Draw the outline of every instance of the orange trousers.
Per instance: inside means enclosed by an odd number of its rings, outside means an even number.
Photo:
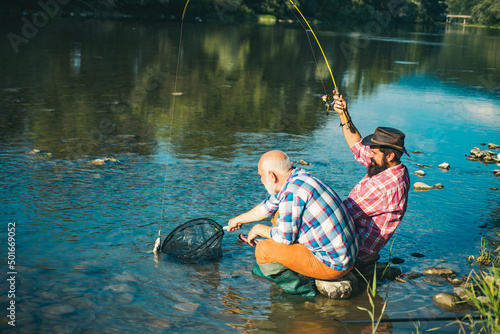
[[[265,239],[257,243],[255,253],[257,263],[262,264],[277,262],[283,265],[293,271],[306,276],[323,280],[332,280],[340,278],[347,274],[352,268],[342,271],[338,271],[331,268],[318,259],[308,248],[303,245],[298,243],[290,245],[282,244],[270,239]],[[271,221],[276,227],[276,221],[279,213],[276,214]]]

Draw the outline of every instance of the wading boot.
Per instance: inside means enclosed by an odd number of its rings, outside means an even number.
[[[258,264],[253,267],[252,272],[258,276],[268,278],[274,282],[285,292],[292,295],[298,295],[306,297],[316,297],[316,291],[312,285],[310,278],[295,272],[278,263],[274,262],[267,264]]]

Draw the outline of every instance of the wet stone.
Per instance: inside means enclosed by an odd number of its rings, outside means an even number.
[[[456,295],[461,301],[465,301],[469,299],[469,298],[466,292],[466,289],[462,287],[455,287],[453,291],[454,295]]]
[[[415,272],[411,272],[406,274],[403,276],[407,279],[412,280],[422,276],[424,275],[421,273]]]
[[[422,170],[418,170],[414,172],[415,175],[420,176],[424,176],[427,174]]]
[[[453,270],[445,268],[439,267],[431,267],[424,270],[423,269],[423,274],[428,275],[436,275],[446,277],[453,277],[453,278],[457,276],[455,272]]]
[[[440,285],[446,283],[447,281],[448,280],[444,277],[437,275],[428,275],[423,278],[423,280],[424,282],[429,283],[436,285]]]
[[[414,190],[421,191],[429,190],[433,189],[433,187],[422,182],[415,182],[413,188]]]
[[[399,257],[394,257],[390,259],[391,263],[396,264],[400,264],[405,262],[404,259],[398,258]]]
[[[440,168],[446,170],[450,169],[450,167],[449,163],[444,162],[441,164],[437,166]]]
[[[446,311],[449,311],[453,309],[460,300],[458,297],[453,294],[449,293],[437,293],[432,299],[435,304],[440,308]]]
[[[475,148],[471,149],[470,154],[472,156],[477,156],[481,151],[481,149],[477,147],[473,147]]]
[[[358,281],[356,277],[350,272],[342,278],[335,280],[321,280],[317,279],[315,280],[316,286],[319,292],[324,295],[331,299],[346,299],[350,297],[357,292],[358,288]]]
[[[500,145],[495,144],[491,143],[488,143],[488,149],[499,149],[500,147]]]
[[[301,165],[310,165],[312,164],[306,161],[301,159],[302,160],[300,160],[296,163],[299,163]]]
[[[412,257],[423,258],[424,256],[423,254],[416,252],[415,252],[411,254]]]

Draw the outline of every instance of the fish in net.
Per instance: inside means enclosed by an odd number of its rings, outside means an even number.
[[[161,248],[162,252],[175,257],[184,262],[196,263],[197,262],[218,260],[222,255],[221,244],[224,233],[222,226],[213,220],[206,218],[197,218],[189,221],[175,228],[165,239]]]

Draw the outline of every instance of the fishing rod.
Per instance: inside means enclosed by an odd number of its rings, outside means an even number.
[[[333,94],[339,96],[340,96],[339,91],[337,86],[330,66],[328,60],[318,39],[314,31],[305,17],[300,10],[292,0],[288,0],[291,4],[300,15],[306,24],[309,30],[304,27],[296,15],[292,12],[302,26],[306,32],[310,31],[314,38],[322,54],[331,77],[334,87]],[[335,102],[335,97],[332,102],[330,100],[325,88],[325,93],[322,97],[323,102],[327,109],[326,112],[328,115],[329,110],[332,109]],[[344,123],[348,123],[347,122],[344,108],[342,115],[344,119]],[[318,67],[314,51],[311,44],[311,50],[313,54],[317,67]]]

